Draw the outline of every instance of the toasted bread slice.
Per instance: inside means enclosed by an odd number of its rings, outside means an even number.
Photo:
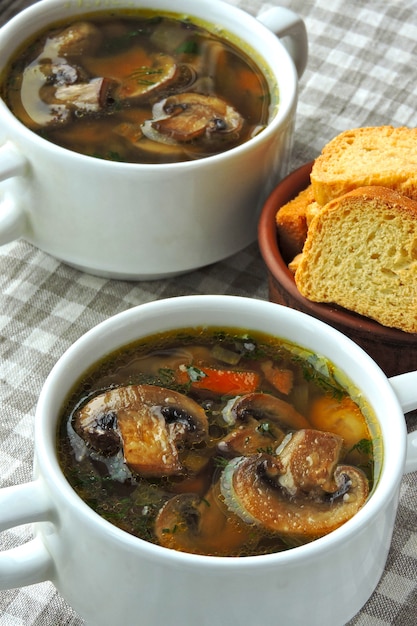
[[[295,273],[295,282],[301,294],[312,301],[332,303],[373,319],[388,327],[394,327],[412,333],[417,332],[417,202],[387,188],[372,186],[357,189],[327,204],[311,222],[303,252]]]
[[[325,146],[320,156],[315,161],[310,175],[314,198],[320,206],[360,186],[379,185],[393,189],[409,197],[417,200],[417,128],[382,126],[358,128],[346,131],[337,136]]]
[[[306,189],[302,190],[295,198],[284,205],[277,211],[276,218],[276,223],[281,252],[284,259],[289,260],[301,252],[307,235],[308,224],[307,223],[307,212],[309,204],[314,202],[314,199],[311,184]]]

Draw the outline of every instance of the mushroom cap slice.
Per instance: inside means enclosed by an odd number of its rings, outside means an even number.
[[[219,498],[219,486],[217,482],[203,498],[194,493],[182,494],[175,496],[166,502],[159,512],[155,522],[155,533],[159,544],[168,548],[191,553],[218,556],[239,556],[246,547],[257,542],[258,533],[243,523],[241,519],[226,509]]]
[[[115,85],[114,81],[101,77],[89,79],[81,69],[70,65],[64,59],[56,59],[55,62],[42,60],[31,64],[24,69],[21,78],[21,107],[25,112],[24,117],[18,112],[19,118],[23,120],[27,115],[33,120],[29,127],[62,125],[70,120],[72,111],[97,112],[106,107]]]
[[[225,453],[232,453],[235,455],[243,455],[247,456],[270,448],[276,449],[286,435],[278,426],[267,421],[259,421],[250,416],[245,422],[240,424],[218,442],[217,446],[220,452]]]
[[[179,143],[192,141],[206,134],[219,134],[225,135],[239,132],[243,124],[243,119],[237,111],[226,102],[219,97],[190,92],[170,96],[153,107],[153,119],[144,123],[142,128],[145,135],[152,140],[164,143],[168,140]]]
[[[113,128],[113,133],[121,137],[125,140],[132,146],[142,151],[147,154],[158,156],[160,158],[162,154],[166,158],[178,159],[183,156],[184,152],[183,148],[180,144],[170,142],[162,143],[153,141],[144,136],[142,130],[141,125],[128,122],[122,122]]]
[[[240,420],[244,420],[249,416],[257,418],[267,418],[286,428],[295,430],[309,428],[309,423],[306,418],[302,415],[289,403],[269,393],[255,392],[238,397],[228,405],[224,417],[228,424],[232,424]]]
[[[325,491],[331,493],[337,491],[338,487],[334,479],[334,474],[340,455],[343,442],[342,438],[332,433],[309,429],[302,429],[288,436],[277,452],[278,456],[266,469],[266,475],[272,481],[276,480],[279,485],[287,490],[291,496],[306,494],[312,495],[317,492],[319,496]]]
[[[114,81],[102,77],[93,79],[86,83],[79,83],[67,85],[59,85],[53,90],[55,101],[63,102],[68,107],[72,107],[79,110],[87,112],[97,112],[101,110],[106,106],[108,98],[114,85]]]
[[[74,425],[76,432],[92,447],[104,453],[115,453],[115,438],[117,437],[122,446],[126,463],[132,471],[144,476],[163,476],[180,473],[183,469],[179,456],[178,446],[197,444],[206,437],[208,430],[207,416],[202,408],[194,401],[183,394],[161,387],[150,385],[133,385],[112,389],[93,398],[76,413]]]
[[[155,92],[166,88],[180,78],[181,71],[177,67],[175,61],[171,56],[162,54],[149,55],[144,64],[135,68],[129,75],[123,78],[121,83],[116,92],[116,96],[122,101],[139,101]]]
[[[335,468],[332,479],[335,490],[331,492],[315,489],[305,493],[299,488],[294,496],[278,481],[270,480],[271,468],[279,466],[275,457],[262,454],[245,457],[237,457],[226,466],[221,477],[221,492],[228,507],[249,524],[255,524],[275,533],[307,541],[324,535],[336,529],[355,515],[364,504],[368,496],[369,490],[367,478],[361,470],[353,466],[339,465]]]
[[[175,438],[171,436],[166,426],[165,420],[157,408],[154,412],[143,404],[131,409],[120,409],[117,416],[119,430],[123,444],[123,450],[125,461],[131,470],[142,476],[167,476],[181,473],[182,467],[176,445]]]
[[[90,22],[84,21],[78,21],[69,26],[46,40],[45,47],[42,55],[44,58],[69,57],[80,56],[88,54],[93,54],[98,48],[102,41],[102,35],[99,29],[95,25]]]
[[[44,73],[45,66],[36,62],[31,64],[23,70],[21,77],[20,92],[21,102],[17,98],[14,102],[13,109],[17,117],[26,125],[31,129],[35,129],[49,125],[61,125],[69,120],[71,113],[64,103],[58,103],[54,97],[55,88],[47,86],[48,75]],[[50,99],[50,102],[44,101],[43,96],[46,89],[47,95],[47,100]]]

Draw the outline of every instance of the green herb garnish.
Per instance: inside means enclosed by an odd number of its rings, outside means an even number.
[[[373,444],[371,440],[367,439],[362,439],[354,445],[349,451],[350,452],[357,451],[368,456],[372,457],[373,453]]]

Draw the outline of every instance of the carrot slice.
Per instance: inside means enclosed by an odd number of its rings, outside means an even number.
[[[190,372],[186,369],[180,372],[180,383],[191,382],[193,388],[205,389],[221,395],[240,395],[254,392],[259,387],[260,379],[258,372],[249,371],[225,370],[207,367],[199,367],[197,368],[191,367],[193,373],[197,372],[201,374],[190,376]]]

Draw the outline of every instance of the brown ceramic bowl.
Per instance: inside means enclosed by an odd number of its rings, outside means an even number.
[[[411,334],[395,329],[385,327],[375,321],[356,314],[337,306],[312,302],[303,297],[298,291],[292,274],[287,267],[287,260],[282,257],[277,236],[275,217],[279,208],[294,197],[310,183],[311,161],[289,175],[275,188],[264,205],[259,222],[258,235],[260,250],[268,271],[269,300],[306,313],[327,323],[342,332],[358,344],[376,361],[388,377],[417,369],[417,334]]]

